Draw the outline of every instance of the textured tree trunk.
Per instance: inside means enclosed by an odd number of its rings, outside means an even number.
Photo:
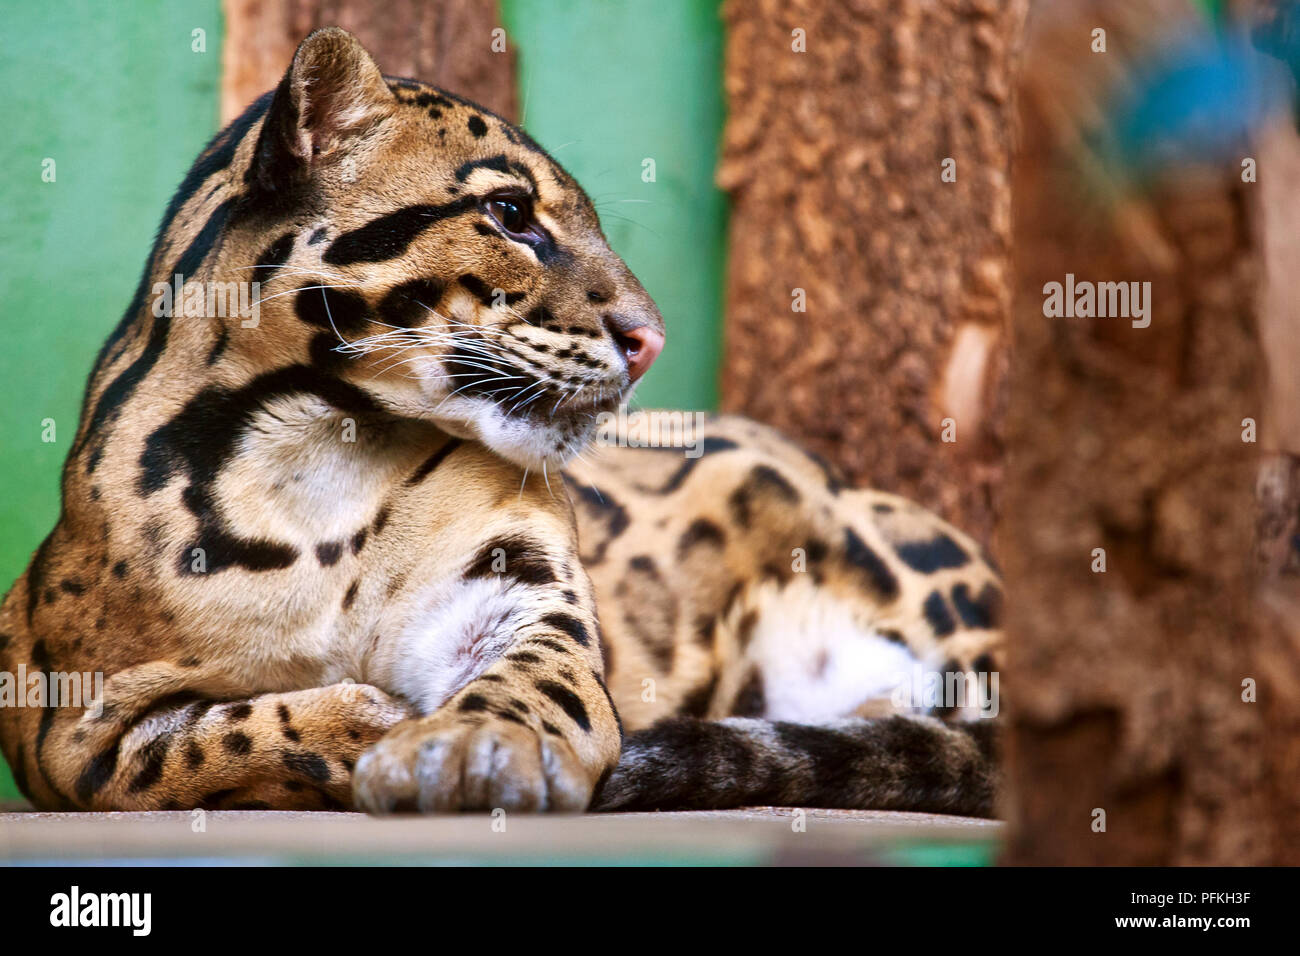
[[[1107,141],[1100,123],[1114,90],[1125,89],[1140,65],[1155,63],[1154,45],[1195,21],[1191,3],[1178,0],[1041,0],[1032,7],[1019,100],[1021,147],[1014,170],[1016,299],[1006,434],[1009,449],[999,541],[1008,587],[1010,759],[1014,863],[1243,864],[1295,859],[1297,625],[1282,626],[1288,600],[1278,594],[1261,601],[1257,588],[1255,489],[1260,470],[1260,444],[1243,441],[1243,418],[1260,422],[1271,414],[1262,349],[1261,243],[1255,184],[1243,183],[1237,161],[1167,170],[1141,191],[1102,158]],[[1050,318],[1044,315],[1044,284],[1065,281],[1068,272],[1081,281],[1151,281],[1148,328],[1136,328],[1126,318]],[[1107,30],[1105,55],[1089,49],[1092,29]]]
[[[315,28],[337,25],[357,35],[386,74],[420,79],[459,93],[512,120],[516,115],[513,45],[507,44],[506,52],[493,52],[493,30],[502,27],[496,3],[489,0],[276,0],[224,0],[226,31],[223,52],[222,122],[235,118],[253,99],[275,86],[287,68],[298,43]]]
[[[780,427],[846,470],[853,481],[913,496],[986,541],[994,523],[1000,470],[1004,341],[1009,312],[1011,89],[1025,0],[902,0],[889,4],[827,0],[733,2],[726,3],[728,117],[718,183],[732,195],[723,405]]]

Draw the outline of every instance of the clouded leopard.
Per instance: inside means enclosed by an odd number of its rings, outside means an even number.
[[[50,689],[34,706],[0,706],[0,742],[22,790],[39,808],[92,809],[359,807],[370,811],[545,810],[811,805],[990,814],[994,788],[989,727],[976,702],[899,700],[898,687],[916,672],[992,674],[1000,644],[998,577],[971,539],[905,499],[852,487],[775,432],[737,417],[707,418],[691,450],[591,440],[598,421],[621,406],[664,345],[664,324],[652,300],[604,239],[595,209],[579,185],[523,131],[457,95],[412,80],[387,78],[349,33],[325,28],[303,41],[282,81],[207,145],[168,206],[134,299],[98,355],[64,473],[62,514],[0,609],[0,664],[7,673],[101,672],[102,697],[66,707]],[[231,315],[158,308],[158,296],[178,276],[197,283],[257,282],[256,306]]]

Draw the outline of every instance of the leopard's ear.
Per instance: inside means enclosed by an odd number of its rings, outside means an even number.
[[[300,43],[290,66],[274,94],[259,137],[252,172],[257,185],[267,192],[282,192],[303,179],[312,168],[347,150],[353,140],[391,112],[395,98],[373,60],[354,35],[333,26],[314,31]]]

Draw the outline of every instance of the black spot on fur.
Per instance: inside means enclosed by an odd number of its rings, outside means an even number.
[[[251,752],[253,744],[249,736],[241,732],[232,732],[222,737],[222,745],[227,752],[237,756],[246,755]]]
[[[337,563],[341,556],[343,547],[343,542],[340,541],[336,542],[325,542],[318,544],[315,548],[315,553],[319,563],[323,567],[329,567]]]
[[[590,644],[590,636],[584,624],[574,616],[564,612],[551,612],[541,618],[542,623],[566,633],[581,645],[585,647]]]
[[[321,783],[329,781],[331,774],[327,762],[318,754],[310,752],[301,752],[287,751],[281,756],[285,765],[291,771],[307,777],[316,782]]]
[[[382,262],[404,254],[411,243],[425,231],[437,223],[463,214],[477,208],[477,196],[466,196],[442,205],[415,205],[401,209],[375,219],[359,228],[343,234],[333,241],[323,256],[323,261],[329,265],[346,265],[364,262]]]
[[[500,172],[507,172],[513,167],[507,157],[502,154],[498,154],[493,156],[480,159],[466,161],[459,166],[455,172],[455,177],[458,182],[464,182],[475,169],[482,168]]]
[[[923,606],[924,616],[933,629],[936,636],[943,637],[953,633],[956,628],[956,623],[943,596],[939,591],[935,589],[926,599]]]
[[[459,277],[457,281],[470,292],[483,305],[490,308],[496,305],[498,301],[497,293],[500,292],[501,300],[505,305],[511,306],[522,300],[526,296],[526,292],[509,292],[495,288],[473,274],[466,274]]]
[[[320,288],[318,282],[301,286],[294,298],[295,313],[301,321],[320,328],[347,336],[357,335],[365,329],[371,318],[369,308],[364,298],[357,293],[346,289],[330,288]]]
[[[544,548],[533,539],[520,535],[510,535],[490,540],[481,548],[463,575],[468,579],[506,576],[528,585],[544,585],[559,581],[554,569],[546,558]]]
[[[379,304],[378,309],[381,320],[391,325],[407,328],[414,328],[425,324],[434,313],[446,287],[441,281],[431,277],[412,280],[395,287],[386,294]]]
[[[482,118],[477,115],[471,115],[468,120],[468,129],[475,138],[480,138],[485,135],[487,131],[487,127]]]
[[[94,795],[100,791],[112,778],[115,773],[119,756],[119,744],[114,744],[97,755],[86,765],[75,784],[74,789],[79,802],[84,806],[89,804]]]
[[[225,714],[226,718],[233,722],[239,722],[248,719],[251,715],[253,710],[252,705],[246,702],[242,702],[229,707]]]
[[[591,728],[590,721],[586,710],[580,698],[571,690],[563,685],[553,681],[543,680],[536,683],[537,689],[559,705],[572,720],[585,732],[589,732]]]
[[[161,734],[151,740],[140,749],[141,768],[128,784],[128,792],[135,793],[151,788],[161,779],[164,764],[171,742],[171,735]]]
[[[698,545],[707,545],[720,548],[725,544],[725,532],[718,524],[706,518],[697,518],[687,529],[678,541],[677,549],[679,557],[683,558],[687,555]]]
[[[954,586],[952,593],[952,602],[963,624],[972,628],[991,628],[997,626],[1000,618],[1002,595],[1000,589],[992,583],[986,584],[977,597],[972,597],[967,584],[961,583]]]
[[[558,324],[558,320],[552,311],[544,305],[537,305],[523,316],[524,320],[529,326],[551,329]]]
[[[899,595],[899,585],[895,576],[885,563],[852,529],[845,528],[845,557],[849,564],[862,572],[871,588],[884,600],[892,600]]]
[[[359,586],[359,580],[353,580],[346,591],[342,600],[342,608],[345,612],[350,609],[356,598]]]
[[[476,712],[488,710],[489,704],[487,698],[480,694],[474,693],[469,693],[460,702],[457,709],[461,712]]]
[[[767,498],[782,508],[797,504],[801,498],[798,492],[776,469],[766,465],[758,465],[751,470],[744,480],[729,496],[728,503],[733,520],[741,527],[748,528],[752,522],[755,505],[760,499]]]
[[[932,573],[939,570],[962,567],[971,560],[969,555],[948,535],[940,533],[928,541],[909,542],[895,546],[897,553],[901,560],[916,571],[923,573]]]
[[[272,273],[277,269],[283,266],[291,254],[295,239],[295,235],[290,232],[282,235],[269,246],[260,256],[253,272],[252,280],[262,283],[267,283],[273,277]]]
[[[125,578],[128,571],[128,563],[124,560],[120,560],[114,564],[112,570],[113,575],[119,579]]]

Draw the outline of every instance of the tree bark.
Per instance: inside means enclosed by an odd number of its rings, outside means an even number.
[[[479,0],[281,0],[270,4],[260,0],[224,0],[226,32],[223,50],[222,123],[232,120],[255,98],[278,84],[299,42],[314,29],[335,25],[353,32],[370,51],[384,74],[421,79],[467,97],[513,121],[517,113],[513,45],[507,44],[506,52],[493,52],[493,30],[502,26],[496,3]]]
[[[1139,66],[1158,62],[1156,48],[1198,23],[1191,3],[1178,0],[1037,0],[1032,9],[1019,97],[1020,149],[1014,169],[1016,299],[1006,434],[1008,457],[999,543],[1007,578],[1009,773],[1014,829],[1009,862],[1066,864],[1258,864],[1283,859],[1279,810],[1288,799],[1294,819],[1295,765],[1284,783],[1274,776],[1290,744],[1274,738],[1284,727],[1295,738],[1295,636],[1278,630],[1279,605],[1262,608],[1257,589],[1255,493],[1261,445],[1243,440],[1243,419],[1264,420],[1269,410],[1261,336],[1261,251],[1257,206],[1236,162],[1167,167],[1142,189],[1107,161],[1105,115],[1116,90],[1130,89]],[[1081,281],[1151,281],[1148,328],[1135,328],[1127,318],[1055,318],[1044,315],[1045,283],[1064,282],[1068,272]],[[1089,37],[1097,26],[1106,30],[1107,53],[1093,53]],[[1259,703],[1248,702],[1244,682],[1253,682]]]
[[[901,0],[897,3],[763,0],[742,2],[725,3],[728,116],[718,180],[732,200],[722,405],[779,427],[843,468],[853,481],[912,496],[986,541],[994,524],[1000,470],[1004,341],[1009,312],[1011,89],[1025,0]]]

